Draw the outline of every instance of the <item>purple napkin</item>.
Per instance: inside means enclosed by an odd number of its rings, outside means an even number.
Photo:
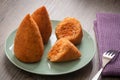
[[[99,13],[95,16],[97,17],[96,21],[94,21],[94,29],[96,36],[98,51],[100,63],[100,68],[102,64],[102,54],[106,51],[111,49],[114,50],[118,50],[120,51],[120,14],[111,14]],[[119,51],[114,58],[112,60],[105,68],[102,73],[103,76],[120,76],[120,53]]]

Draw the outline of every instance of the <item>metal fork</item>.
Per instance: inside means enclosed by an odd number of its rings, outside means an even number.
[[[110,61],[115,55],[116,51],[114,50],[110,50],[105,52],[104,51],[102,58],[102,67],[92,79],[93,80],[97,80],[99,77],[102,71],[108,62],[110,62]]]

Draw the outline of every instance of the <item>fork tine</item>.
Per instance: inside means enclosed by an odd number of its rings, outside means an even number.
[[[112,53],[110,55],[112,59],[115,55],[116,52],[117,54],[117,51],[116,50],[112,50]]]
[[[113,52],[108,56],[114,57],[115,56],[115,52]]]
[[[119,52],[115,50],[112,50],[111,56],[113,56],[117,53]]]
[[[103,53],[103,57],[104,56],[109,52],[107,51]]]
[[[110,50],[108,51],[107,51],[102,55],[110,58],[113,58],[115,56],[116,50]]]
[[[111,52],[111,50],[105,52],[104,51],[103,56],[106,55],[110,54]]]
[[[117,52],[115,49],[111,55],[113,58]]]
[[[108,54],[109,55],[113,54],[115,52],[112,50],[110,50]]]

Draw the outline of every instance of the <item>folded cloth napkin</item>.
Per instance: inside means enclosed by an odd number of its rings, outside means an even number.
[[[106,13],[108,14],[103,13],[99,13],[95,16],[98,18],[94,21],[94,29],[96,36],[98,51],[100,63],[100,68],[102,64],[102,54],[106,51],[111,49],[114,50],[120,50],[120,14],[112,14],[108,13],[110,14]],[[105,68],[102,73],[103,76],[120,76],[120,51],[118,51],[118,53],[116,55],[111,61]]]

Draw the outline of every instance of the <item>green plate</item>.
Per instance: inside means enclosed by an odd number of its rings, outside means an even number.
[[[11,62],[16,66],[21,69],[29,72],[43,75],[59,75],[69,73],[77,70],[82,68],[90,62],[94,56],[96,49],[95,44],[93,40],[89,34],[84,30],[83,31],[83,38],[81,44],[76,47],[81,51],[82,55],[80,59],[68,62],[57,63],[53,63],[48,60],[47,57],[48,52],[55,42],[56,41],[55,30],[56,25],[59,21],[52,20],[51,23],[52,21],[52,25],[53,31],[52,29],[52,34],[48,43],[45,45],[44,54],[42,57],[41,61],[36,63],[28,64],[29,63],[24,63],[18,60],[14,55],[13,47],[14,45],[14,40],[16,32],[16,30],[11,33],[8,37],[5,44],[5,49],[6,55]]]

